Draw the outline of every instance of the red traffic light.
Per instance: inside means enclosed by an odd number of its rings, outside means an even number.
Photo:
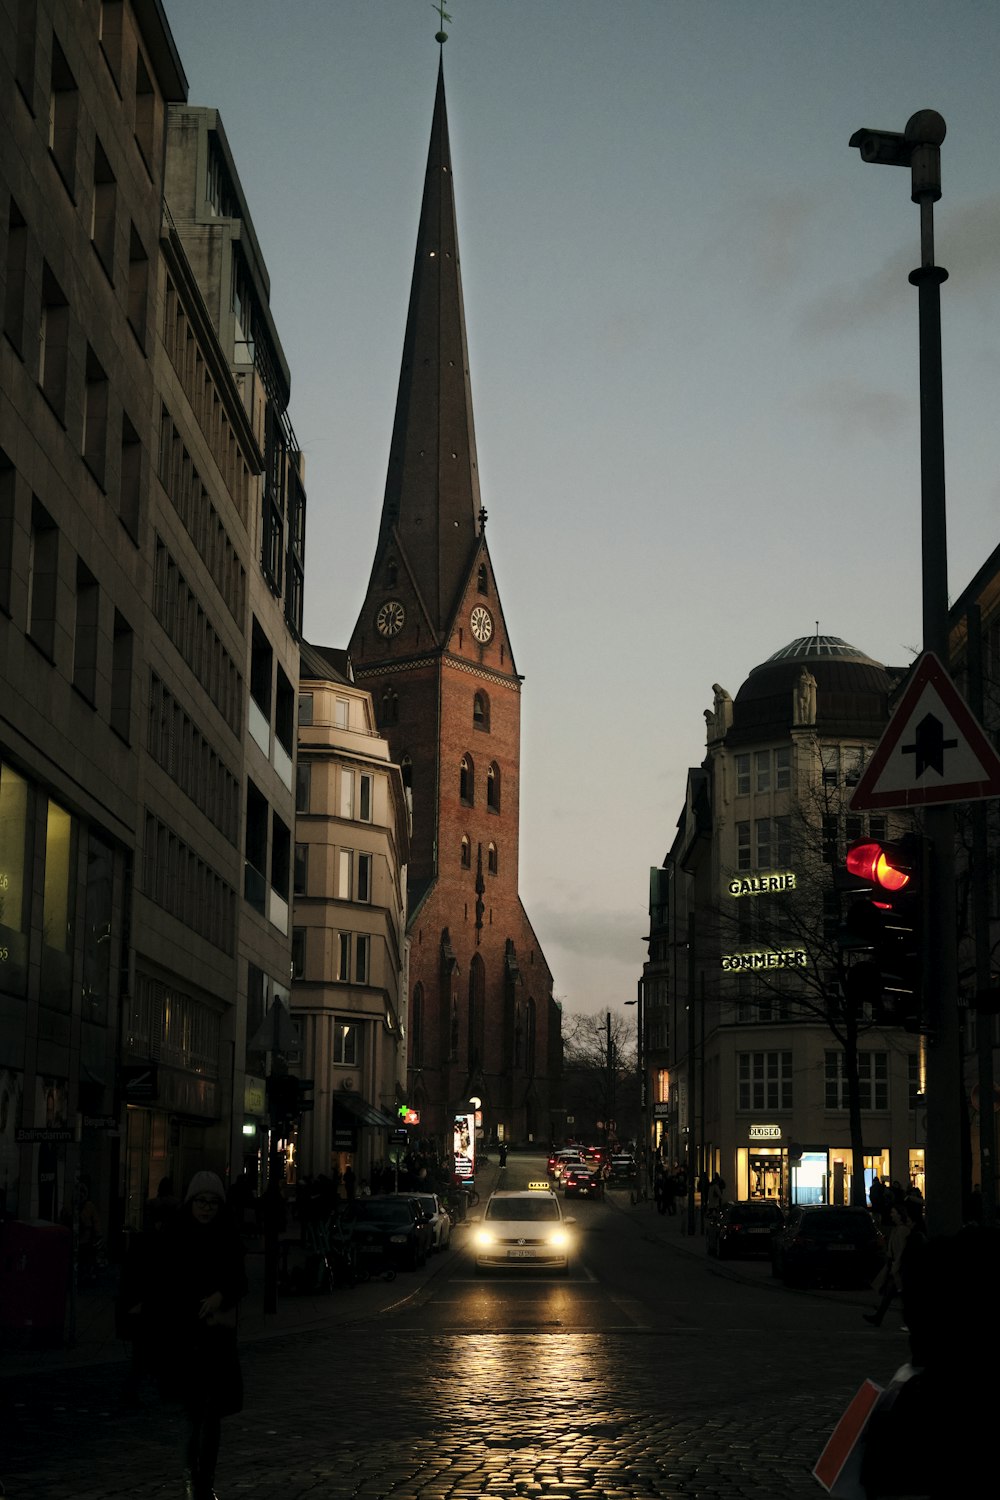
[[[862,841],[852,846],[847,852],[846,867],[850,874],[890,892],[898,892],[910,883],[912,876],[912,862],[898,846],[869,841]]]

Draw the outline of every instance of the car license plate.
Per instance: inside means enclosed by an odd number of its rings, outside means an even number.
[[[770,1231],[765,1227],[753,1227],[746,1231],[750,1234],[760,1235],[769,1234]]]
[[[510,1258],[533,1258],[536,1252],[532,1249],[514,1249],[509,1252]]]

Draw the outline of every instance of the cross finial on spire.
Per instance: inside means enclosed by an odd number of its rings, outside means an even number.
[[[450,23],[452,19],[445,9],[444,0],[438,0],[438,4],[432,4],[432,8],[438,12],[440,29],[436,34],[435,39],[442,47],[447,38],[447,33],[442,29],[446,21]]]

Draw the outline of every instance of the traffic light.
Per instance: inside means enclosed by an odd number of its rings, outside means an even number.
[[[869,839],[856,842],[848,851],[840,883],[856,894],[840,927],[840,947],[847,953],[866,954],[847,966],[843,983],[847,997],[871,1007],[875,1021],[920,1030],[922,1006],[923,941],[926,882],[924,840],[918,835],[907,835],[892,843]]]

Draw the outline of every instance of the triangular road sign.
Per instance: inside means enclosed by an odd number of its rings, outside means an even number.
[[[937,656],[927,651],[918,658],[907,686],[849,802],[852,810],[873,810],[972,800],[1000,796],[1000,759]]]

